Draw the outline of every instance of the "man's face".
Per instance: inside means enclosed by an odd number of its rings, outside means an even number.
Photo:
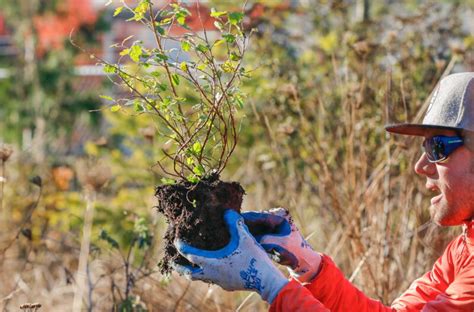
[[[474,171],[472,167],[474,160],[474,153],[468,150],[464,145],[452,152],[444,162],[438,163],[430,163],[424,152],[415,166],[416,173],[426,177],[426,188],[433,192],[435,196],[431,198],[430,213],[432,220],[436,223],[444,226],[459,225],[466,221],[471,220],[474,216]],[[435,131],[426,135],[426,139],[436,135],[454,136],[456,133],[452,131]]]

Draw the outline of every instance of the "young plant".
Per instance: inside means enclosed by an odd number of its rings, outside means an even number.
[[[242,60],[249,40],[242,30],[243,13],[211,10],[210,16],[201,16],[199,4],[196,4],[195,17],[186,7],[172,3],[160,8],[150,0],[141,0],[134,6],[130,6],[125,2],[115,10],[114,16],[128,16],[127,22],[143,24],[149,31],[154,43],[137,40],[132,36],[112,46],[120,53],[116,63],[110,63],[95,56],[103,66],[113,83],[128,91],[127,95],[119,98],[101,96],[105,99],[111,101],[110,110],[117,112],[133,112],[137,114],[150,114],[156,122],[156,127],[160,135],[168,140],[162,147],[163,157],[156,162],[165,177],[163,183],[175,182],[169,178],[197,183],[201,179],[211,173],[221,174],[237,144],[238,128],[236,116],[238,109],[242,107],[245,97],[240,88],[241,79],[249,75],[242,65]],[[203,28],[204,22],[213,20],[214,31],[210,32]],[[191,29],[191,22],[195,26],[199,29]]]
[[[119,242],[112,237],[106,230],[102,229],[98,238],[105,242],[111,249],[119,253],[122,262],[123,274],[125,281],[121,284],[116,281],[113,274],[110,275],[111,283],[113,291],[113,299],[114,307],[121,311],[146,311],[139,298],[133,294],[134,288],[138,282],[154,273],[155,269],[146,267],[151,248],[153,237],[145,219],[141,217],[137,217],[135,221],[134,228],[131,233],[131,241],[125,246],[121,246]],[[138,256],[140,264],[135,268],[133,266],[134,255]]]
[[[144,42],[131,36],[112,46],[118,50],[119,58],[115,64],[95,56],[114,84],[127,93],[119,97],[101,96],[110,102],[110,110],[117,113],[148,114],[153,118],[157,130],[164,143],[161,148],[163,155],[157,162],[163,176],[163,185],[157,187],[158,209],[166,218],[169,225],[165,236],[164,256],[159,265],[163,273],[170,273],[172,262],[187,262],[176,251],[173,242],[178,237],[199,248],[215,250],[224,247],[229,242],[229,235],[223,219],[225,209],[233,209],[239,212],[244,192],[240,184],[235,182],[227,183],[219,180],[219,175],[224,169],[237,144],[238,134],[237,112],[243,105],[245,96],[240,88],[241,80],[249,76],[242,64],[249,38],[243,31],[243,13],[211,10],[204,17],[198,2],[191,8],[172,2],[160,8],[150,0],[139,0],[134,7],[122,0],[122,5],[115,9],[114,16],[126,16],[128,22],[142,24],[148,30],[153,42]],[[212,32],[207,31],[204,27],[210,21],[213,28]]]

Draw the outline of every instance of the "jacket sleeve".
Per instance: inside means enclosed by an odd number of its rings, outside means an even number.
[[[327,312],[331,311],[328,309],[311,294],[311,292],[295,280],[291,280],[280,292],[271,305],[269,311],[272,312],[290,312],[296,311],[323,312]]]
[[[394,311],[390,308],[386,307],[380,302],[367,297],[347,280],[328,256],[324,255],[320,271],[317,276],[311,283],[303,286],[294,279],[282,289],[270,307],[270,312],[303,311],[358,311],[362,312],[367,311]]]
[[[323,255],[323,260],[320,272],[318,274],[306,287],[313,295],[316,298],[329,309],[332,311],[358,311],[362,312],[367,311],[396,311],[391,308],[383,305],[380,301],[375,300],[368,297],[345,278],[343,274],[334,263],[328,255]]]
[[[443,254],[435,263],[432,269],[420,278],[414,281],[407,291],[399,298],[395,300],[392,306],[398,310],[409,311],[474,311],[474,257],[466,249],[461,236],[450,243]]]

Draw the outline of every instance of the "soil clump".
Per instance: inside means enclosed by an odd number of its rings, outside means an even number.
[[[223,216],[225,210],[232,209],[240,214],[243,197],[245,191],[238,182],[224,182],[220,180],[218,175],[214,174],[195,183],[181,181],[175,184],[157,186],[155,195],[158,200],[158,211],[164,215],[168,223],[168,227],[164,237],[165,242],[164,257],[159,263],[160,271],[164,274],[170,273],[172,269],[170,265],[174,262],[181,264],[190,264],[187,260],[178,253],[173,243],[177,237],[194,247],[207,250],[219,250],[228,244],[230,237]]]

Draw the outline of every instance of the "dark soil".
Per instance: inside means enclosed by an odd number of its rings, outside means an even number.
[[[197,248],[208,250],[219,250],[228,244],[230,237],[223,218],[224,210],[232,209],[240,213],[243,196],[245,192],[238,182],[221,182],[218,175],[213,175],[195,184],[186,181],[182,181],[172,185],[164,185],[157,187],[155,195],[158,199],[158,211],[166,217],[168,227],[164,237],[165,243],[165,254],[159,265],[162,274],[171,273],[171,263],[190,264],[187,260],[178,253],[173,243],[177,237]]]

